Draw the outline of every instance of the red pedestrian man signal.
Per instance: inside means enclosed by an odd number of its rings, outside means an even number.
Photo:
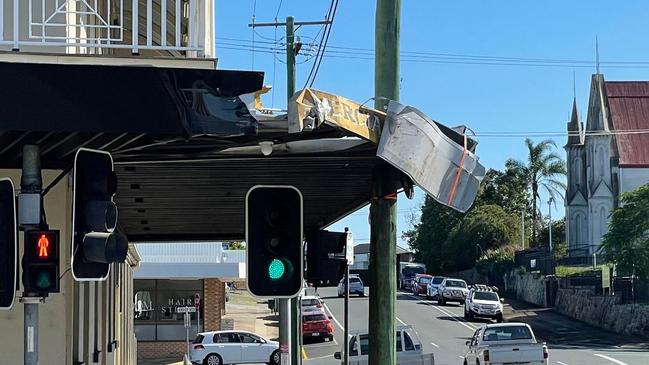
[[[42,234],[40,237],[37,244],[38,252],[38,257],[41,259],[46,259],[50,256],[49,251],[50,242],[46,235]]]

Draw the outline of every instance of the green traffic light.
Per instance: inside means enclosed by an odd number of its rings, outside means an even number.
[[[36,279],[36,286],[41,289],[46,289],[51,287],[52,286],[52,282],[49,273],[43,271],[39,273]]]
[[[284,263],[279,259],[273,259],[269,265],[268,268],[268,274],[271,280],[277,280],[283,277],[286,271],[286,268]]]

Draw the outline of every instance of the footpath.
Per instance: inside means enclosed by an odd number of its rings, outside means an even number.
[[[526,323],[533,327],[537,336],[544,341],[550,342],[564,348],[614,347],[623,348],[649,348],[646,339],[622,335],[592,326],[561,314],[550,308],[542,308],[522,301],[505,298],[504,317],[507,322],[521,322]]]

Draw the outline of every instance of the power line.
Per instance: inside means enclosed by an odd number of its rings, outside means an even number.
[[[321,40],[318,45],[318,47],[314,62],[305,83],[304,89],[305,88],[310,85],[311,80],[314,75],[318,63],[321,59],[323,55],[323,46],[324,40],[328,31],[332,25],[332,23],[323,25],[320,30],[318,34],[324,27],[324,32]],[[332,12],[334,8],[334,2],[337,0],[331,0],[329,8],[324,20],[331,20]]]
[[[325,31],[326,37],[324,38],[324,42],[322,46],[322,53],[320,58],[316,60],[317,64],[315,70],[311,79],[309,83],[309,87],[311,87],[315,81],[318,72],[323,59],[325,55],[327,45],[335,17],[338,5],[338,0],[335,0],[335,5],[334,5],[330,21],[330,23]]]

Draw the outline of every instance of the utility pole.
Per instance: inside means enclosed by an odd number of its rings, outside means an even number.
[[[302,322],[300,299],[298,297],[290,299],[280,299],[280,306],[279,310],[280,322],[279,334],[280,340],[280,344],[283,344],[282,339],[290,338],[290,364],[295,365],[301,364],[301,344],[302,338],[301,334]],[[285,23],[274,22],[268,23],[250,23],[248,27],[271,27],[286,26],[286,54],[287,76],[287,104],[295,93],[296,77],[296,56],[300,49],[296,45],[294,32],[296,27],[311,25],[323,25],[330,24],[331,20],[317,21],[311,21],[295,22],[294,16],[287,16]]]
[[[382,164],[377,167],[373,174],[373,197],[370,208],[370,272],[371,282],[369,304],[369,363],[375,365],[396,365],[396,331],[395,318],[396,296],[396,191],[390,187],[390,165]],[[400,20],[401,0],[377,0],[375,22],[375,108],[386,112],[387,99],[399,100],[399,64]]]
[[[19,196],[19,207],[20,217],[19,224],[24,228],[40,226],[43,222],[41,213],[42,207],[42,182],[40,158],[40,148],[36,145],[25,145],[23,149],[22,171],[21,182],[21,196]],[[24,365],[38,365],[39,333],[39,303],[45,300],[37,293],[30,293],[24,292],[21,300],[24,304]]]

